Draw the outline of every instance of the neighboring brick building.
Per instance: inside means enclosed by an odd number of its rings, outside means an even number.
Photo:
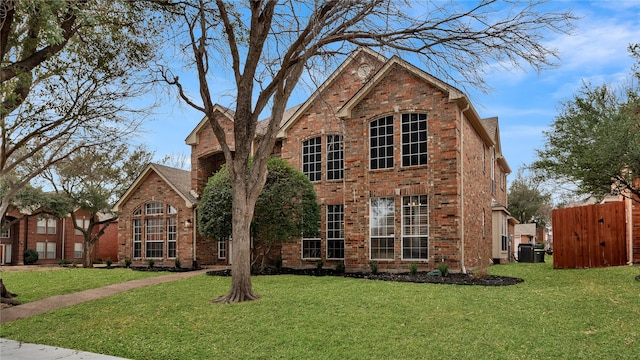
[[[83,235],[74,229],[70,215],[60,219],[44,214],[34,215],[25,214],[10,208],[5,219],[10,222],[20,219],[0,234],[0,265],[24,265],[24,252],[28,249],[36,250],[39,254],[38,265],[57,264],[62,259],[81,264],[83,256]],[[118,255],[116,247],[118,237],[113,235],[117,230],[117,224],[110,224],[105,233],[96,243],[93,256],[94,260],[99,258],[105,260],[110,257],[115,261]],[[89,226],[89,214],[79,209],[76,213],[76,219],[81,226]]]
[[[397,57],[387,59],[372,51],[362,48],[353,53],[308,100],[286,112],[273,153],[304,172],[313,183],[321,208],[320,237],[282,244],[279,250],[283,265],[293,267],[313,267],[321,260],[329,268],[343,262],[348,271],[368,271],[370,261],[376,261],[382,271],[407,271],[412,263],[418,263],[420,270],[432,269],[444,262],[455,272],[487,267],[494,259],[501,262],[509,257],[505,242],[509,215],[506,209],[506,177],[510,169],[501,152],[497,118],[482,120],[467,97],[460,91]],[[183,264],[227,264],[232,249],[230,241],[214,243],[197,234],[195,204],[207,180],[224,162],[224,157],[207,119],[203,119],[187,138],[186,143],[191,146],[191,173],[151,164],[115,207],[120,212],[119,235],[120,259],[128,257],[142,263],[151,257],[156,262],[169,263],[176,258]],[[232,141],[233,112],[217,105],[216,113]],[[175,228],[159,227],[162,221],[146,219],[175,217]],[[171,205],[175,214],[170,217],[157,213]],[[181,177],[169,178],[168,171]]]

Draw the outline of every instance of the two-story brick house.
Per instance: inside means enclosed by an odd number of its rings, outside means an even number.
[[[48,265],[57,264],[61,259],[82,264],[83,256],[83,234],[75,229],[70,214],[60,219],[46,214],[40,214],[32,215],[27,212],[22,212],[11,207],[3,220],[12,224],[0,233],[0,265],[24,265],[24,252],[28,249],[32,249],[38,252],[38,265]],[[118,256],[117,241],[117,225],[111,223],[95,246],[93,253],[93,259],[105,259],[110,258],[115,262]],[[89,213],[78,209],[75,214],[78,225],[85,228],[89,225]]]
[[[388,59],[364,47],[354,52],[306,102],[287,111],[280,128],[274,154],[305,173],[313,183],[321,208],[320,236],[286,243],[277,250],[284,266],[297,267],[315,266],[320,260],[329,268],[343,262],[348,271],[367,271],[370,261],[376,261],[380,269],[386,271],[406,271],[413,262],[423,269],[431,269],[444,262],[454,271],[483,268],[502,255],[503,228],[508,216],[506,209],[506,176],[511,171],[501,152],[497,119],[482,120],[469,100],[462,92],[397,57]],[[199,235],[196,228],[196,202],[208,179],[224,162],[220,147],[207,121],[203,119],[185,141],[191,148],[191,173],[181,172],[182,180],[170,179],[161,172],[173,171],[153,164],[138,180],[116,206],[121,213],[119,233],[120,256],[143,262],[149,257],[166,264],[177,258],[183,264],[228,264],[233,241],[212,242]],[[169,231],[148,218],[165,216],[146,211],[148,206],[166,209],[170,205],[177,214],[176,229]],[[233,112],[219,105],[215,114],[227,130],[232,150]],[[169,238],[185,239],[185,245],[172,245],[176,252],[159,251],[155,253],[143,249],[159,247],[163,237],[168,250]],[[497,240],[498,252],[493,250]]]

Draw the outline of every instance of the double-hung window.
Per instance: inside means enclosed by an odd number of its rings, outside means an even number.
[[[87,230],[89,226],[89,219],[76,219],[76,222],[77,226],[85,230]],[[82,231],[75,229],[75,235],[83,235]]]
[[[404,260],[424,260],[428,259],[428,207],[426,195],[414,195],[412,196],[404,196],[402,199],[402,256]]]
[[[393,197],[387,198],[371,198],[370,207],[370,256],[372,260],[381,260],[394,259],[394,223],[395,207]]]
[[[36,250],[40,259],[55,259],[56,257],[56,243],[54,242],[37,242],[36,245]]]
[[[57,220],[54,218],[39,218],[37,224],[37,233],[40,234],[56,234],[56,230]]]

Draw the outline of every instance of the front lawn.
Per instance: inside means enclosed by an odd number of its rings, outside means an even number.
[[[167,274],[160,272],[148,272],[134,271],[122,268],[104,269],[66,268],[55,268],[49,269],[41,268],[37,271],[3,271],[1,275],[4,283],[8,290],[18,295],[14,300],[24,303],[33,301],[48,297],[70,293],[104,286],[125,281]]]
[[[490,274],[524,278],[524,282],[518,285],[497,287],[402,283],[335,277],[277,276],[253,277],[254,288],[262,297],[260,301],[233,305],[211,304],[210,300],[229,291],[230,277],[203,276],[142,288],[103,299],[4,324],[0,330],[1,337],[108,354],[133,359],[431,359],[636,359],[640,350],[640,282],[634,279],[640,272],[638,266],[583,270],[553,270],[550,262],[543,264],[512,264],[491,267]]]

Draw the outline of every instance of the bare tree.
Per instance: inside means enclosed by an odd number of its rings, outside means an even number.
[[[287,102],[307,65],[344,55],[361,46],[414,54],[421,58],[429,70],[450,81],[456,72],[470,85],[486,89],[483,74],[494,62],[514,66],[529,65],[538,70],[552,64],[556,53],[543,44],[546,35],[556,32],[569,32],[574,18],[570,12],[545,12],[544,1],[511,2],[481,1],[476,4],[431,1],[361,0],[258,1],[240,2],[199,0],[183,2],[169,2],[176,13],[179,8],[187,29],[185,47],[189,54],[189,61],[198,73],[200,100],[190,98],[178,78],[164,72],[165,80],[176,86],[182,99],[207,117],[220,144],[229,168],[233,186],[233,237],[234,245],[231,291],[216,301],[231,303],[258,299],[252,288],[250,277],[250,252],[249,229],[256,201],[265,182],[267,161],[271,153]],[[234,151],[228,145],[222,125],[215,121],[209,74],[220,63],[228,66],[227,72],[235,78]],[[270,115],[268,126],[252,151],[258,119]],[[254,156],[252,168],[248,164],[250,155]]]
[[[110,225],[118,220],[118,214],[112,211],[114,204],[123,195],[133,182],[149,163],[153,154],[143,146],[130,150],[128,144],[122,142],[109,144],[102,149],[82,149],[46,170],[41,176],[50,182],[56,193],[65,197],[73,210],[66,213],[70,215],[75,230],[83,235],[83,268],[93,267],[93,254],[95,245]],[[82,210],[88,213],[88,218],[83,221],[79,221],[75,210]]]
[[[154,26],[140,26],[146,22],[146,5],[123,0],[114,1],[100,0],[11,0],[0,3],[0,91],[2,95],[0,103],[0,186],[1,192],[0,215],[4,215],[17,193],[46,169],[81,149],[91,148],[129,137],[139,129],[141,112],[131,107],[131,99],[141,94],[143,89],[135,76],[154,53]]]

